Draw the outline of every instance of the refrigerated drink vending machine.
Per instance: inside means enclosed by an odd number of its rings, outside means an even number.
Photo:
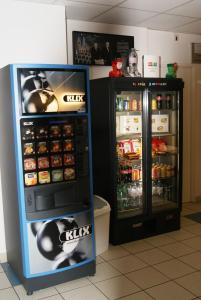
[[[118,244],[166,232],[180,228],[180,216],[182,193],[182,117],[183,83],[182,79],[149,78],[136,78],[106,78],[91,80],[92,129],[94,180],[94,193],[100,195],[110,203],[111,209],[110,239],[113,244]]]
[[[94,230],[92,194],[91,140],[90,127],[90,114],[88,69],[84,67],[65,65],[8,65],[0,71],[0,101],[1,116],[0,121],[1,133],[0,148],[2,189],[7,253],[8,262],[22,283],[29,294],[36,290],[88,275],[94,275],[95,271]]]

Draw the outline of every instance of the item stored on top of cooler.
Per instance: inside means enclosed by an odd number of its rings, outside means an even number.
[[[35,170],[36,168],[36,162],[35,158],[28,158],[24,159],[24,170],[27,171]]]
[[[75,163],[75,158],[73,154],[64,154],[64,165],[74,165]]]
[[[52,125],[51,127],[50,125],[49,132],[49,137],[52,138],[60,138],[61,136],[61,129],[59,125]]]
[[[71,180],[75,179],[75,169],[73,168],[65,168],[64,171],[64,179],[67,180]]]
[[[62,159],[61,155],[56,155],[58,154],[54,155],[51,155],[50,159],[51,161],[51,167],[61,167],[62,165]]]
[[[62,150],[61,141],[57,140],[53,141],[51,141],[50,144],[50,152],[54,153],[57,152],[61,152]]]
[[[71,139],[67,139],[63,141],[63,151],[74,151],[74,144],[72,140]]]
[[[22,127],[22,131],[21,132],[22,136],[22,140],[33,140],[35,137],[34,131],[34,127],[32,126],[28,126],[26,127]]]
[[[50,183],[50,172],[48,171],[40,171],[39,173],[38,171],[39,183],[42,184]]]
[[[24,155],[30,155],[35,154],[34,143],[32,142],[28,143],[24,143],[23,146],[23,151]]]
[[[35,129],[36,140],[37,139],[46,139],[48,136],[48,127],[46,126],[37,126]]]
[[[58,169],[56,170],[52,170],[52,182],[56,182],[63,181],[63,170],[62,169]]]
[[[70,137],[74,135],[73,125],[71,124],[65,124],[64,126],[63,124],[62,133],[63,137]]]
[[[44,157],[38,157],[38,168],[40,169],[44,169],[49,168],[49,160],[47,156],[42,156]]]
[[[37,174],[36,172],[33,172],[29,173],[25,173],[24,177],[25,179],[25,185],[28,186],[32,186],[37,184]]]
[[[43,154],[48,153],[48,146],[46,141],[40,141],[42,142],[38,142],[36,145],[37,153],[39,154]]]

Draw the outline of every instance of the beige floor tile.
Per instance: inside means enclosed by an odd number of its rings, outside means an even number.
[[[196,251],[190,247],[180,242],[176,242],[176,243],[169,244],[158,248],[165,252],[173,256],[174,257],[178,257],[183,256],[189,254]]]
[[[187,203],[184,205],[184,209],[189,209],[194,211],[198,211],[199,212],[200,211],[201,213],[201,203]]]
[[[154,246],[147,242],[143,240],[138,240],[140,241],[135,241],[128,243],[122,245],[123,249],[124,248],[133,254],[134,254],[147,250],[152,249]]]
[[[149,296],[149,295],[142,291],[122,298],[119,300],[153,300],[153,298]]]
[[[108,298],[112,300],[117,299],[124,296],[140,291],[140,289],[132,282],[125,277],[124,276],[120,276],[112,279],[107,280],[102,282],[96,283],[96,285]]]
[[[181,226],[182,228],[188,226],[197,224],[198,223],[190,219],[185,217],[181,217]]]
[[[181,229],[179,230],[168,233],[168,237],[169,236],[174,239],[178,241],[180,241],[191,238],[195,236],[196,235],[188,231],[185,230],[187,229]]]
[[[178,259],[185,263],[191,266],[196,269],[201,269],[201,252],[199,252],[201,251],[197,252],[187,255],[183,256]]]
[[[64,299],[67,300],[80,300],[84,299],[89,300],[105,300],[109,299],[105,297],[94,285],[90,285],[90,286],[83,287],[72,291],[66,292],[61,294]]]
[[[148,250],[141,253],[135,255],[144,261],[148,264],[151,265],[155,264],[172,259],[172,256],[171,256],[164,252],[159,249],[155,248],[154,249]]]
[[[199,223],[198,223],[194,225],[191,225],[187,227],[186,228],[185,230],[192,233],[197,235],[201,235],[201,224]]]
[[[147,266],[148,265],[141,260],[140,259],[133,255],[131,255],[121,258],[110,261],[110,264],[112,264],[112,266],[122,273],[125,273],[123,274],[136,270],[141,269]]]
[[[107,261],[121,257],[125,256],[130,254],[127,250],[120,246],[116,246],[110,245],[108,250],[100,255],[103,259]]]
[[[97,256],[96,259],[96,264],[98,264],[104,262],[103,258],[101,256]]]
[[[146,289],[159,284],[160,284],[170,280],[169,279],[161,273],[152,267],[147,267],[140,270],[126,274],[126,278],[127,277],[136,284],[143,289]]]
[[[185,275],[191,273],[195,271],[195,269],[191,267],[176,259],[173,259],[173,260],[161,263],[154,266],[154,267],[166,276],[171,279],[174,279]]]
[[[40,299],[42,300],[63,300],[62,296],[60,295],[55,295],[53,296],[45,298]]]
[[[156,247],[157,247],[169,244],[175,242],[175,240],[167,235],[166,233],[165,235],[163,234],[161,235],[160,235],[152,237],[145,239],[145,241]]]
[[[3,300],[19,300],[19,299],[13,288],[6,288],[8,289],[4,289],[0,290],[0,299]]]
[[[195,296],[188,291],[172,281],[165,283],[151,288],[146,290],[147,293],[152,296],[154,300],[189,300],[195,298]]]
[[[89,285],[92,283],[86,278],[82,278],[80,279],[74,280],[64,283],[54,286],[59,293],[61,293],[72,290],[78,288]]]
[[[105,262],[105,263],[98,264],[96,267],[96,272],[95,276],[88,277],[89,280],[94,283],[97,282],[111,278],[120,275],[120,272],[114,268],[108,263]]]
[[[183,243],[196,250],[201,250],[201,238],[200,236],[196,236],[193,238],[182,241]]]
[[[0,272],[0,289],[2,289],[6,288],[11,287],[11,284],[6,275],[3,271],[1,274]]]
[[[53,287],[49,288],[45,288],[34,292],[32,295],[28,296],[26,291],[22,285],[19,285],[14,287],[15,290],[21,300],[36,300],[49,297],[58,294],[57,290]],[[45,283],[44,284],[45,286]]]
[[[189,209],[182,209],[181,215],[183,216],[188,215],[193,213],[193,210]]]
[[[197,296],[201,296],[201,273],[199,272],[195,272],[195,273],[187,275],[183,277],[176,280],[176,282]]]

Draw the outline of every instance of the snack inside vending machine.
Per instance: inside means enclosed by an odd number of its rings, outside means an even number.
[[[1,173],[5,226],[6,243],[8,263],[22,283],[29,294],[36,290],[85,276],[94,275],[95,271],[95,261],[92,178],[91,155],[91,138],[90,127],[88,71],[86,67],[63,65],[9,65],[1,70],[0,94],[1,112]]]

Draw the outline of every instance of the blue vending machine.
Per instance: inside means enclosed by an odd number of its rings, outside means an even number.
[[[0,109],[1,113],[0,122],[0,158],[7,256],[9,264],[29,294],[36,290],[78,278],[95,274],[95,254],[92,181],[91,148],[90,108],[88,71],[87,67],[64,65],[10,65],[0,70]]]

